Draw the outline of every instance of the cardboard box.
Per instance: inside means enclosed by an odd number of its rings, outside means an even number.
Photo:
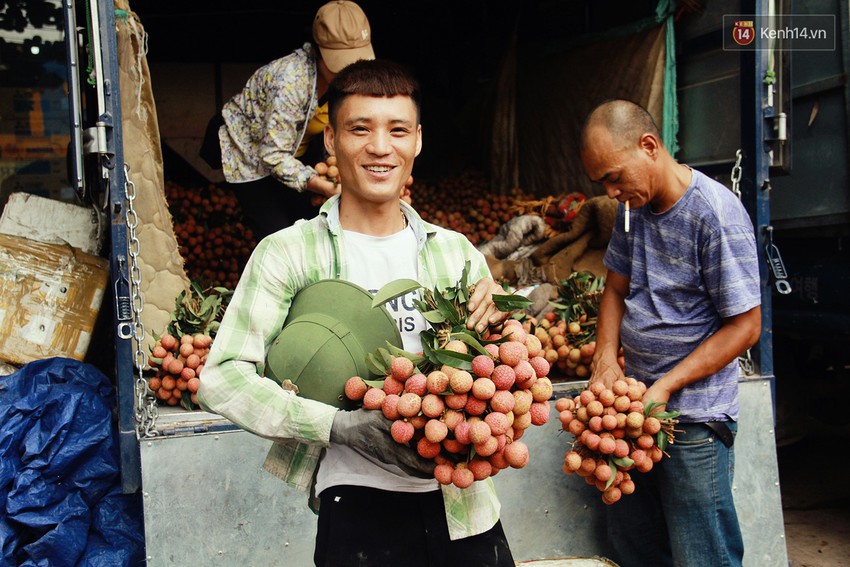
[[[87,254],[71,246],[44,243],[19,237],[0,234],[0,359],[16,364],[24,364],[35,360],[53,357],[65,357],[83,360],[86,353],[108,281],[109,267],[106,259]]]
[[[0,233],[29,239],[40,242],[58,244],[67,244],[79,249],[88,254],[96,255],[100,252],[99,229],[97,216],[93,209],[21,192],[11,193],[0,218]]]

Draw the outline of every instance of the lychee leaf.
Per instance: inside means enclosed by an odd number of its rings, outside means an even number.
[[[656,444],[662,451],[666,450],[668,443],[668,439],[667,434],[663,431],[659,431],[656,435]]]
[[[468,284],[468,278],[471,266],[471,261],[466,261],[460,278],[457,286],[461,289],[468,289],[469,285]]]
[[[392,365],[392,356],[387,349],[381,348],[377,348],[377,352],[381,357],[387,369],[390,369]]]
[[[194,404],[191,400],[191,393],[187,390],[183,390],[181,395],[180,404],[185,410],[190,411],[196,409]]]
[[[474,357],[471,355],[443,349],[434,349],[430,358],[435,359],[440,363],[464,370],[471,370],[472,366],[471,363]]]
[[[532,301],[527,297],[521,295],[513,294],[511,295],[493,295],[492,298],[494,304],[501,312],[508,312],[523,309],[532,304]]]
[[[452,325],[456,325],[460,323],[460,315],[454,306],[437,290],[435,290],[434,297],[437,309],[443,314],[448,322]]]
[[[422,288],[423,286],[414,280],[410,279],[399,279],[390,282],[377,291],[373,298],[372,303],[372,308],[382,305],[391,300],[402,296],[408,293]]]
[[[460,332],[451,334],[451,338],[459,340],[471,347],[480,354],[489,355],[487,351],[476,338],[469,333],[465,332]]]
[[[626,468],[631,467],[634,463],[633,459],[626,457],[612,457],[611,459],[613,463],[619,467]]]
[[[613,484],[616,479],[616,474],[612,474],[611,476],[606,483],[605,488],[606,489],[607,489]]]
[[[411,360],[415,366],[425,361],[424,357],[409,352],[399,348],[392,344],[387,342],[387,347],[390,353],[396,356],[402,356]]]
[[[367,353],[365,362],[368,368],[372,374],[379,376],[383,375],[385,376],[389,374],[389,370],[373,353]]]
[[[371,380],[363,379],[364,383],[368,386],[381,389],[381,387],[382,389],[384,384],[384,380]]]
[[[434,324],[438,324],[442,323],[446,321],[446,316],[441,312],[437,310],[429,310],[421,313],[424,318],[429,322]]]

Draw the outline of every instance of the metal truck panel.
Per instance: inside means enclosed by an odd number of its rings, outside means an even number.
[[[152,566],[212,565],[242,567],[246,565],[285,566],[311,565],[317,519],[307,507],[307,494],[290,488],[261,469],[270,442],[235,428],[203,433],[203,424],[222,424],[211,414],[197,413],[167,416],[173,432],[141,443],[144,506],[148,563]],[[502,503],[502,521],[516,561],[549,560],[548,564],[568,567],[611,565],[604,532],[604,507],[598,491],[577,477],[565,475],[560,468],[571,436],[560,429],[553,403],[549,424],[529,429],[523,438],[532,453],[529,466],[522,470],[505,470],[493,477]],[[774,438],[770,380],[755,378],[740,381],[741,417],[736,445],[735,496],[746,548],[744,564],[751,567],[788,566]],[[577,383],[555,385],[559,396],[580,387]]]

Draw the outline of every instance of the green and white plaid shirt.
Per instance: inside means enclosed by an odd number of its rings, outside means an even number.
[[[275,442],[264,465],[269,472],[301,490],[312,489],[321,453],[329,444],[330,430],[337,408],[301,397],[280,387],[275,381],[263,377],[265,357],[269,347],[283,327],[292,299],[299,290],[322,279],[347,279],[344,233],[339,222],[339,195],[327,200],[317,217],[273,234],[261,241],[250,258],[226,312],[205,366],[198,396],[202,407],[225,417],[243,429]],[[464,235],[424,222],[409,205],[399,202],[417,238],[419,283],[429,289],[450,287],[458,283],[466,262],[470,262],[469,282],[491,275],[485,260]],[[500,507],[492,480],[487,479],[462,490],[450,485],[442,487],[450,536],[454,540],[478,534],[490,529],[498,520]]]

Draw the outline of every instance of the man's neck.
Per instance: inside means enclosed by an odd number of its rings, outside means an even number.
[[[361,206],[351,203],[347,203],[341,197],[340,206],[340,223],[343,229],[371,236],[388,236],[396,233],[404,229],[406,225],[406,218],[398,202],[389,202],[378,205],[371,203]]]

